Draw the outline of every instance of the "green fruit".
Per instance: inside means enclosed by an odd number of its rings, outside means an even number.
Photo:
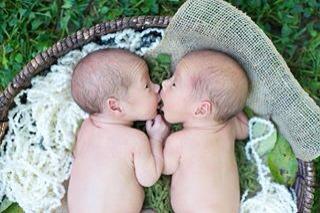
[[[287,140],[281,135],[279,135],[275,146],[273,150],[269,153],[268,160],[268,165],[270,169],[272,175],[275,181],[281,184],[288,185],[286,186],[290,186],[293,184],[296,177],[296,174],[298,170],[298,162]]]
[[[273,149],[275,145],[277,138],[277,134],[275,130],[271,135],[257,144],[255,148],[260,157],[263,156]],[[267,125],[263,123],[255,122],[252,126],[252,137],[253,139],[261,137],[267,134],[271,131],[270,126]]]
[[[16,203],[14,203],[8,207],[5,211],[2,212],[4,213],[24,213],[23,209]]]
[[[13,202],[12,202],[6,198],[2,201],[1,200],[0,207],[0,212],[2,212],[8,208]]]

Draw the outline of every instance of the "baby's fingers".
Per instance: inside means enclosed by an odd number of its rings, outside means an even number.
[[[169,124],[165,121],[161,115],[159,115],[159,119],[158,117],[155,123],[156,125],[157,123],[157,126],[162,128],[163,129],[169,129]]]
[[[151,129],[153,125],[154,121],[152,120],[147,120],[146,123],[146,129],[147,131]]]
[[[154,125],[158,130],[164,134],[167,134],[168,133],[170,129],[169,125],[165,122],[161,115],[158,116],[160,117],[156,117],[156,120]]]
[[[152,124],[156,127],[160,126],[163,122],[164,124],[164,122],[160,114],[158,114],[154,119],[154,124]]]

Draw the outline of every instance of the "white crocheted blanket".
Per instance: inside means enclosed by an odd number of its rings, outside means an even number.
[[[103,48],[125,48],[141,56],[156,46],[163,36],[163,30],[157,29],[148,29],[141,32],[128,29],[123,31],[101,37],[99,44],[93,43],[86,45],[80,50],[71,51],[63,57],[58,60],[57,64],[51,66],[47,74],[34,77],[31,83],[33,87],[20,92],[14,100],[16,105],[9,113],[9,129],[0,147],[0,200],[5,194],[11,201],[18,202],[25,212],[51,212],[61,205],[61,199],[66,193],[63,182],[69,178],[72,164],[72,148],[74,144],[76,131],[87,114],[80,109],[72,99],[70,88],[71,75],[74,67],[78,61],[92,51]],[[261,142],[272,135],[275,130],[272,123],[255,117],[249,122],[251,130],[254,123],[261,123],[270,127],[265,135],[257,138],[250,130],[250,141],[246,148],[248,158],[255,160],[258,166],[258,179],[263,189],[254,197],[246,199],[246,192],[242,199],[241,212],[273,212],[296,212],[296,206],[294,198],[284,186],[271,182],[269,168],[264,165],[256,151],[255,144]]]
[[[271,173],[269,167],[266,165],[261,156],[266,152],[267,147],[272,148],[276,140],[276,130],[273,124],[269,121],[256,117],[254,117],[249,120],[249,141],[246,145],[246,155],[249,160],[253,161],[257,165],[258,181],[261,187],[261,191],[257,192],[257,194],[253,197],[246,199],[248,191],[243,194],[241,201],[241,207],[240,212],[243,213],[296,213],[297,209],[295,193],[292,189],[288,190],[285,186],[271,181]],[[253,130],[259,130],[255,127],[260,127],[259,129],[263,129],[263,132]]]
[[[44,76],[38,76],[33,78],[31,83],[32,87],[19,93],[14,100],[17,105],[9,113],[9,130],[1,144],[0,155],[0,199],[5,195],[12,201],[18,202],[25,212],[49,212],[61,205],[60,201],[66,192],[62,182],[69,178],[72,164],[72,148],[74,144],[76,131],[87,114],[79,108],[77,104],[72,100],[70,85],[71,75],[74,67],[78,61],[89,53],[98,49],[105,48],[122,48],[127,49],[141,56],[148,50],[152,49],[158,44],[162,37],[163,33],[163,29],[153,29],[149,28],[141,32],[128,29],[101,37],[99,44],[93,43],[83,46],[81,50],[75,50],[58,59],[57,64],[51,66],[50,71]]]

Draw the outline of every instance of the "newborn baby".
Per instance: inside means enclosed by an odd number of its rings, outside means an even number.
[[[166,140],[164,150],[164,169],[163,173],[169,175],[173,174],[171,186],[171,202],[174,212],[180,213],[204,212],[231,213],[239,212],[240,204],[239,179],[234,149],[235,139],[245,139],[248,133],[246,116],[242,112],[248,93],[248,80],[244,71],[233,59],[222,53],[208,50],[190,52],[179,61],[173,76],[162,84],[163,89],[160,94],[163,101],[163,111],[166,120],[171,123],[182,123],[184,128],[180,131],[171,134]]]
[[[77,104],[90,115],[82,124],[77,134],[76,144],[73,153],[75,158],[72,168],[68,192],[68,208],[70,213],[86,213],[90,212],[99,213],[111,212],[124,213],[133,213],[140,212],[143,204],[144,196],[143,186],[149,187],[157,181],[163,169],[163,162],[162,143],[169,131],[167,126],[157,113],[157,107],[159,100],[159,86],[151,82],[148,72],[148,67],[144,60],[128,51],[117,49],[109,49],[107,50],[99,50],[88,55],[78,63],[73,73],[71,85],[72,95]],[[149,137],[141,131],[131,127],[135,120],[147,120],[146,127]],[[155,118],[154,122],[148,119]]]

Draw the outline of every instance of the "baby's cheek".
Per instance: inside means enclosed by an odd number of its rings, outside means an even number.
[[[169,100],[163,100],[163,104],[164,104],[162,109],[163,109],[165,115],[167,119],[171,119],[173,114],[175,114],[174,104]]]
[[[167,104],[168,108],[170,108],[171,110],[175,110],[174,109],[178,103],[178,100],[171,97],[168,97],[167,100]]]
[[[156,96],[153,96],[149,97],[149,101],[148,99],[149,103],[145,106],[149,106],[149,110],[152,112],[156,110],[158,105],[158,101]]]

